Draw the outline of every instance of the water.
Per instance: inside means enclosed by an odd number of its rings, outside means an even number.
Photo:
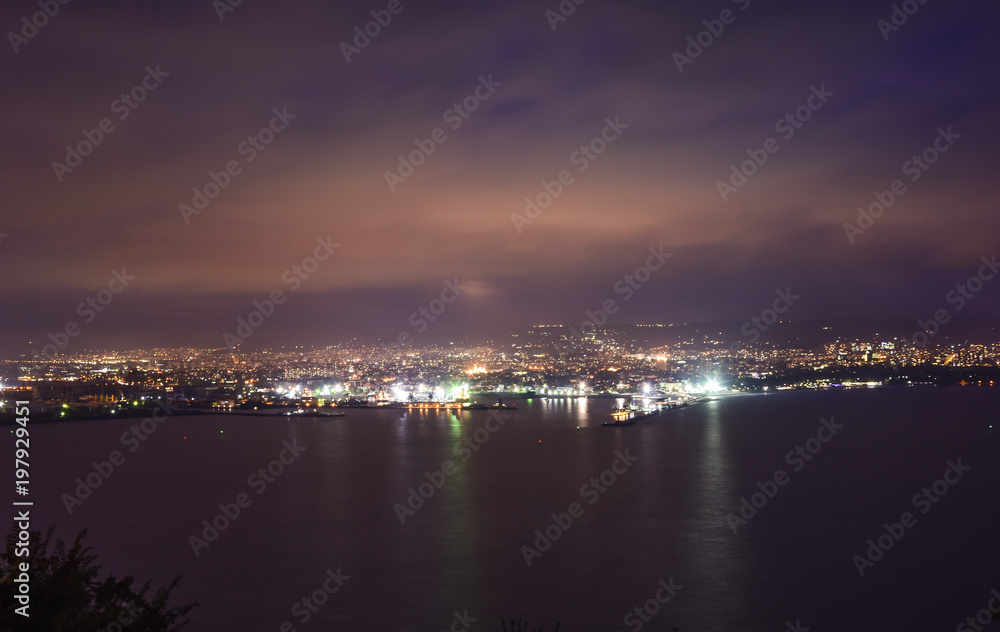
[[[534,623],[561,621],[563,630],[780,631],[789,620],[814,629],[950,629],[989,603],[991,589],[1000,588],[997,525],[1000,471],[996,422],[1000,390],[911,388],[781,393],[720,398],[622,428],[603,428],[614,400],[532,400],[494,432],[479,431],[490,417],[484,410],[460,413],[348,410],[348,416],[330,420],[230,417],[180,417],[167,420],[132,454],[119,439],[132,420],[37,425],[32,428],[34,526],[56,523],[65,538],[83,528],[106,570],[164,584],[177,573],[184,576],[175,601],[200,601],[191,630],[277,630],[287,620],[298,630],[447,630],[456,611],[477,619],[471,630],[499,630],[498,618],[523,614]],[[59,498],[113,450],[123,450],[126,460],[70,517]],[[851,559],[909,510],[917,522],[861,577]],[[244,491],[251,504],[196,558],[188,539]],[[780,468],[790,479],[735,535],[726,519]],[[441,487],[402,525],[395,508],[447,459],[456,465]],[[329,568],[351,577],[309,620],[293,615],[294,604],[321,587]],[[579,517],[528,567],[522,551],[575,501]],[[958,458],[971,468],[923,515],[911,498],[939,479]],[[842,428],[796,473],[785,454],[817,435],[823,417]],[[265,487],[247,477],[279,456],[286,441],[306,449]],[[626,453],[639,458],[600,493],[588,483]],[[670,578],[679,589],[666,606],[648,602]],[[462,439],[487,439],[462,463]],[[647,603],[655,615],[624,621],[628,612]],[[8,433],[3,433],[5,454],[13,451]]]

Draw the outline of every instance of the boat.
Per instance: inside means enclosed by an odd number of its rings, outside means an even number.
[[[639,420],[660,414],[664,409],[658,406],[642,408],[636,408],[626,405],[616,409],[611,413],[612,421],[600,424],[603,426],[624,426],[633,425]]]
[[[501,399],[497,399],[496,403],[490,405],[475,403],[470,404],[468,403],[462,405],[462,410],[517,410],[517,406],[512,404],[504,404]]]
[[[611,421],[602,423],[601,426],[614,427],[623,426],[631,426],[636,424],[636,419],[635,418],[624,421]]]
[[[307,417],[339,417],[347,415],[343,411],[333,410],[326,410],[314,408],[300,408],[302,407],[289,411],[287,411],[283,414],[287,416],[295,415]]]
[[[630,407],[626,405],[615,409],[611,414],[613,420],[602,424],[602,426],[623,426],[632,425],[636,422],[635,411]]]
[[[412,410],[450,410],[463,408],[462,404],[455,402],[429,402],[425,403],[410,403],[392,406],[392,408],[396,408]]]

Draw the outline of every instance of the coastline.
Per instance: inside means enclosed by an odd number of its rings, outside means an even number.
[[[329,410],[343,414],[329,414],[306,412],[301,413],[237,410],[222,410],[203,408],[177,407],[170,411],[170,416],[200,416],[293,418],[330,419],[349,416],[346,411],[385,410],[412,410],[406,405],[385,406],[350,406],[334,407]],[[778,393],[844,391],[896,388],[959,388],[959,384],[937,384],[925,383],[909,384],[889,383],[884,384],[819,387],[791,387],[762,390],[752,390],[730,391],[702,394],[699,403],[712,399],[751,396],[772,396]],[[56,411],[48,412],[32,411],[32,423],[67,423],[121,419],[141,419],[149,417],[161,407],[124,407],[116,412],[86,413],[75,411],[71,415],[63,417]],[[528,401],[535,399],[616,399],[630,396],[619,394],[599,394],[568,396],[547,396],[512,393],[499,395],[501,399],[507,398]],[[15,415],[12,407],[10,412],[0,412],[0,427],[15,425]],[[457,408],[412,408],[424,411],[453,411]],[[461,412],[477,412],[488,409],[461,409]],[[649,416],[657,416],[675,409],[671,408]],[[968,383],[971,388],[992,388]],[[497,394],[482,394],[492,396]]]

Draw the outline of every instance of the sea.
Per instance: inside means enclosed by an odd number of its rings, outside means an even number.
[[[510,400],[518,410],[465,412],[349,409],[343,417],[174,416],[146,424],[141,440],[128,432],[138,419],[35,424],[31,428],[31,525],[70,540],[82,529],[104,571],[162,585],[181,575],[171,603],[200,603],[190,614],[192,631],[500,631],[502,621],[523,617],[532,630],[613,631],[952,630],[984,613],[1000,584],[1000,388],[966,386],[857,388],[710,396],[707,400],[622,427],[603,427],[617,401],[600,398]],[[13,455],[13,436],[3,431],[1,451]]]

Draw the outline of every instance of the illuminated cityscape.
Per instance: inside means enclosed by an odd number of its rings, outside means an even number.
[[[453,343],[416,348],[355,341],[319,348],[300,347],[249,351],[183,348],[80,353],[53,360],[27,359],[6,361],[2,366],[6,400],[15,391],[37,403],[40,409],[67,415],[124,412],[141,401],[161,399],[183,402],[196,409],[244,410],[350,406],[354,407],[488,401],[497,396],[530,397],[630,396],[636,394],[762,391],[771,389],[930,384],[992,386],[1000,376],[1000,342],[917,346],[904,337],[873,336],[867,339],[836,340],[809,347],[770,342],[727,344],[722,333],[703,326],[686,327],[692,332],[671,344],[649,345],[648,328],[671,329],[673,325],[600,328],[579,339],[562,326],[535,326],[480,344]]]
[[[0,214],[0,450],[5,458],[6,547],[0,547],[0,631],[537,632],[823,632],[827,630],[981,630],[1000,619],[994,508],[1000,479],[1000,258],[996,168],[1000,161],[1000,2],[718,0],[420,2],[415,0],[105,2],[12,0],[0,4],[4,37],[4,212]]]

